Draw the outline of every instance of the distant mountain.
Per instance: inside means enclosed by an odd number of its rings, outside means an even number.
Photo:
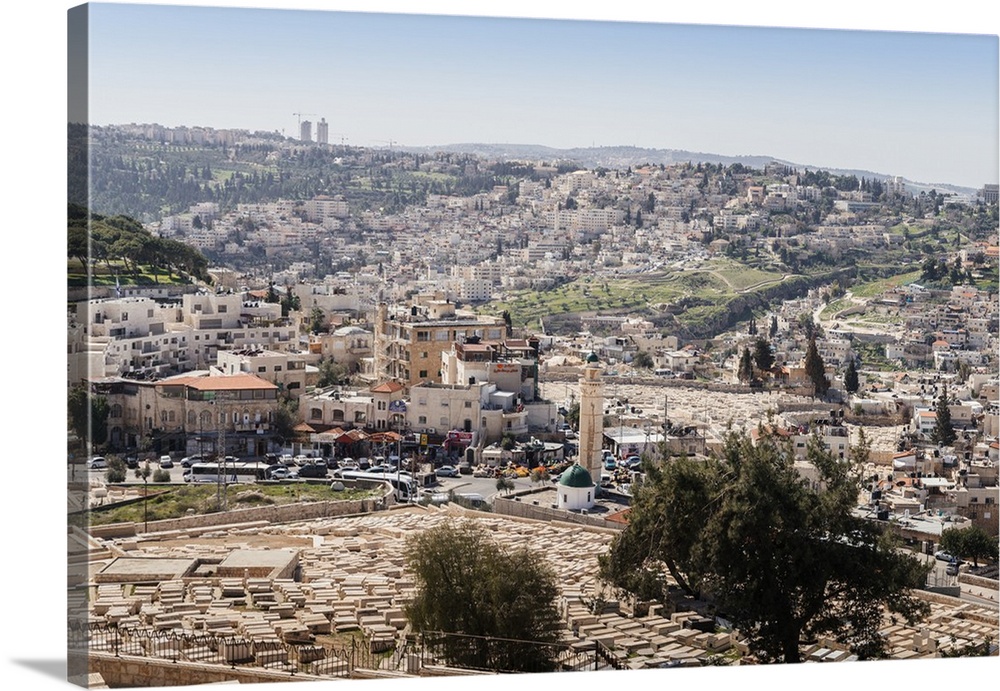
[[[473,154],[487,159],[538,161],[572,163],[587,168],[598,168],[619,169],[639,166],[643,164],[666,165],[687,162],[731,165],[737,163],[756,169],[762,169],[766,165],[774,162],[798,169],[823,170],[838,175],[854,175],[859,178],[886,180],[896,176],[871,171],[854,169],[841,169],[797,163],[763,155],[733,156],[673,149],[655,149],[630,146],[610,146],[561,149],[531,144],[503,144],[462,143],[427,147],[399,147],[408,152],[430,153],[438,151]],[[901,178],[910,192],[917,193],[933,189],[941,192],[974,196],[977,189],[942,183],[930,183],[916,182]]]

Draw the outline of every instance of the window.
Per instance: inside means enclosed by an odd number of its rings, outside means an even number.
[[[419,416],[418,419],[418,424],[425,425],[427,424],[427,420],[426,416]]]
[[[430,336],[429,332],[425,331],[417,331],[417,342],[426,342],[430,340]]]
[[[227,305],[221,304],[217,306],[217,312],[220,313],[226,313],[227,311]]]
[[[444,416],[440,418],[440,426],[443,427],[448,427],[449,425],[449,419],[445,416]]]
[[[464,406],[467,410],[468,409],[472,408],[472,402],[470,401],[466,401],[464,402]]]
[[[260,366],[257,368],[257,372],[261,373],[265,373],[266,371],[266,366]]]
[[[419,378],[427,378],[428,374],[427,375],[428,371],[426,370],[420,370],[418,374]]]
[[[441,400],[440,403],[441,407],[449,407],[449,401],[445,399],[443,400]]]
[[[423,351],[420,353],[420,357],[423,359],[425,359],[429,357],[429,353],[427,351]]]
[[[310,408],[310,419],[315,420],[322,420],[322,409],[318,408]]]

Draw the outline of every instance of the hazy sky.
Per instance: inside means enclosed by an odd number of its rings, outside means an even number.
[[[311,121],[328,120],[331,141],[363,146],[448,144],[466,142],[541,144],[556,147],[616,145],[682,149],[728,155],[766,155],[806,165],[869,170],[929,183],[941,182],[977,187],[998,179],[998,36],[907,31],[743,27],[569,19],[493,18],[331,11],[109,4],[92,4],[90,42],[90,120],[96,124],[157,122],[168,126],[195,125],[297,132],[298,111]],[[346,3],[326,2],[319,5],[340,9]]]

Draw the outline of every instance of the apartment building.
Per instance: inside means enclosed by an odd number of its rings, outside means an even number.
[[[72,330],[69,348],[70,370],[91,377],[105,377],[121,375],[147,376],[152,379],[209,367],[215,364],[219,350],[257,346],[275,350],[289,351],[297,348],[297,328],[280,318],[280,307],[252,300],[244,301],[242,294],[199,293],[183,295],[180,302],[161,302],[146,298],[118,298],[91,300],[77,305],[76,320],[83,328]]]
[[[419,296],[407,311],[395,311],[390,315],[386,303],[381,303],[377,309],[373,360],[369,375],[374,380],[390,379],[409,387],[421,382],[441,383],[442,354],[451,350],[453,344],[477,338],[496,341],[507,335],[507,327],[503,319],[473,315],[460,315],[451,301],[428,296]]]

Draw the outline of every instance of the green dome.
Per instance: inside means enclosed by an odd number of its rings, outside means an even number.
[[[595,352],[590,352],[586,359],[587,364],[588,363],[596,363],[600,360],[599,359]]]
[[[580,488],[585,488],[594,487],[594,483],[589,472],[583,467],[577,463],[562,473],[558,484],[569,487]]]

